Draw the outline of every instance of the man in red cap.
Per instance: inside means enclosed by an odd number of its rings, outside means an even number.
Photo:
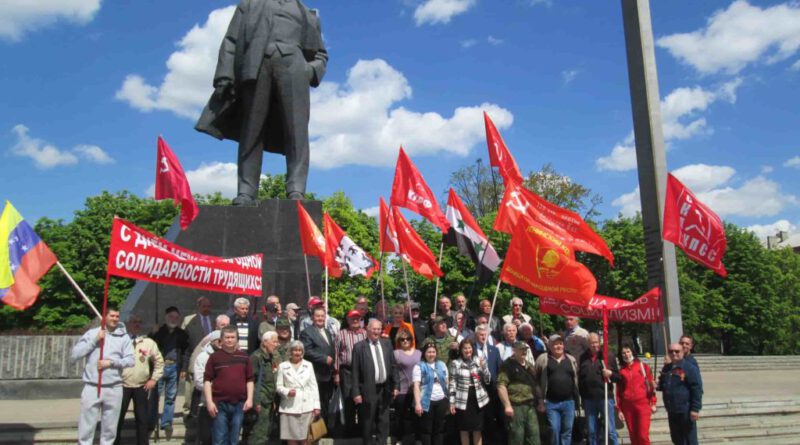
[[[327,314],[327,309],[323,300],[316,296],[311,296],[308,301],[308,313],[302,316],[299,322],[299,331],[300,333],[313,324],[313,320],[311,316],[314,309],[321,306]],[[325,327],[335,336],[337,336],[341,327],[339,321],[332,317],[326,316]]]
[[[352,383],[352,353],[355,344],[367,338],[367,332],[362,326],[362,313],[358,310],[350,310],[346,315],[346,328],[341,330],[335,341],[335,354],[334,382],[340,385],[342,396],[345,421],[345,437],[356,437],[359,433],[356,423],[354,398]]]

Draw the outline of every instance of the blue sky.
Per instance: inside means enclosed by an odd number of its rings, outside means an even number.
[[[307,5],[319,9],[330,59],[323,85],[312,92],[312,167],[308,189],[324,195],[343,189],[359,208],[373,210],[380,194],[388,198],[398,146],[403,145],[433,189],[444,197],[450,173],[480,157],[487,160],[481,110],[489,111],[524,173],[536,170],[546,163],[603,196],[602,217],[611,218],[638,210],[637,182],[621,12],[618,2],[547,0],[306,0]],[[143,197],[154,183],[156,137],[161,133],[181,160],[194,192],[235,193],[235,143],[218,141],[193,130],[194,121],[209,94],[219,41],[232,12],[232,2],[199,0],[112,2],[108,0],[52,0],[41,6],[34,2],[0,4],[0,50],[6,63],[0,74],[5,104],[0,110],[0,199],[9,199],[29,221],[44,216],[69,220],[89,195],[126,189]],[[724,219],[752,228],[762,236],[779,229],[796,231],[800,223],[800,148],[797,104],[800,97],[800,6],[795,2],[705,2],[677,0],[653,2],[651,6],[669,171],[673,171]],[[283,157],[266,156],[264,172],[284,172]]]

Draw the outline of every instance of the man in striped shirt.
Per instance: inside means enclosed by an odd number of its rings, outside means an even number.
[[[335,341],[335,349],[334,382],[341,385],[343,404],[345,419],[345,433],[346,437],[356,437],[359,433],[355,420],[355,405],[353,400],[351,376],[352,374],[352,353],[355,344],[367,338],[366,330],[362,326],[362,316],[360,311],[356,310],[352,310],[347,313],[346,320],[347,329],[341,330]]]

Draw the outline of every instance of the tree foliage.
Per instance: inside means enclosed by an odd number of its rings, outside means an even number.
[[[729,223],[725,225],[729,247],[723,261],[730,275],[724,279],[690,260],[679,251],[677,255],[684,330],[694,335],[700,351],[733,354],[800,354],[800,338],[795,334],[800,328],[800,256],[788,249],[766,250],[751,232]],[[124,192],[103,194],[88,198],[71,222],[41,218],[34,229],[51,248],[96,305],[101,304],[111,223],[116,214],[162,237],[172,224],[178,212],[170,201],[157,202]],[[437,283],[415,274],[395,256],[380,257],[377,220],[356,209],[344,193],[335,192],[323,199],[323,207],[354,241],[384,265],[383,273],[375,273],[371,279],[345,277],[329,281],[330,314],[340,317],[352,307],[358,295],[370,296],[374,302],[384,297],[389,303],[405,301],[406,292],[422,304],[423,314],[433,311]],[[576,256],[597,276],[599,293],[632,301],[647,290],[647,273],[641,216],[603,221],[597,230],[615,254],[615,267],[611,268],[603,258],[579,252]],[[63,276],[52,270],[40,282],[42,293],[34,308],[20,312],[5,306],[0,309],[0,321],[4,329],[32,328],[59,331],[81,328],[90,322],[91,314]],[[492,181],[491,169],[480,161],[455,171],[451,177],[451,184],[473,214],[502,258],[507,250],[510,236],[491,230],[502,193],[502,181]],[[596,207],[602,200],[589,189],[558,173],[548,164],[539,171],[528,174],[525,185],[551,202],[583,214],[589,220],[597,216]],[[439,281],[438,297],[461,292],[468,296],[470,308],[477,308],[480,300],[494,298],[499,271],[488,282],[475,282],[475,266],[469,258],[459,255],[455,247],[443,246],[441,267],[445,275]],[[522,297],[537,328],[548,333],[561,327],[561,317],[537,315],[538,298],[502,283],[497,299],[495,314],[507,314],[512,296]],[[438,258],[443,235],[430,223],[405,211],[415,229]],[[265,175],[258,192],[260,199],[285,198],[285,175]],[[133,281],[115,278],[109,288],[110,304],[120,305],[132,286]],[[649,325],[623,324],[618,326],[625,337],[649,332]],[[231,201],[216,193],[197,197],[198,204],[225,205]],[[585,321],[587,328],[598,328],[598,323]]]

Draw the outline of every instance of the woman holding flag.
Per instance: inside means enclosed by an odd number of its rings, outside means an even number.
[[[650,445],[649,432],[652,413],[656,412],[656,402],[655,385],[650,368],[636,357],[634,350],[630,343],[623,343],[620,353],[621,368],[619,372],[621,378],[617,384],[617,401],[620,409],[619,420],[627,423],[628,430],[632,445]]]

